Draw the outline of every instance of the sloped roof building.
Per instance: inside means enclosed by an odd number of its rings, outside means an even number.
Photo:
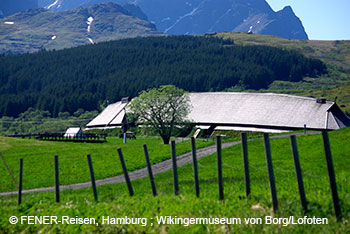
[[[248,131],[276,132],[301,129],[308,128],[306,129],[322,130],[326,129],[333,130],[350,126],[350,119],[341,110],[336,103],[322,99],[282,94],[268,93],[221,92],[208,92],[204,93],[188,93],[192,107],[188,118],[200,128],[209,128]],[[122,105],[121,101],[108,106],[104,111],[87,125],[88,128],[103,127],[112,127],[121,126],[126,112],[122,111],[128,104]]]
[[[110,128],[121,127],[123,122],[125,118],[125,107],[127,106],[128,102],[120,101],[109,105],[95,118],[90,122],[88,123],[86,127],[91,129],[94,128]]]
[[[64,135],[64,137],[73,138],[81,138],[85,136],[85,135],[80,127],[72,127],[67,129]]]

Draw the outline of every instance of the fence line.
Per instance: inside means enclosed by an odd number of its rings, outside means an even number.
[[[279,167],[273,167],[272,163],[271,150],[269,135],[265,133],[264,139],[266,162],[266,167],[263,168],[248,164],[248,156],[247,145],[242,147],[243,159],[243,163],[238,166],[233,166],[222,161],[222,153],[221,136],[216,136],[217,160],[217,166],[206,166],[197,161],[196,156],[195,138],[191,139],[193,166],[195,182],[194,184],[195,188],[196,196],[199,197],[199,188],[198,167],[202,168],[217,169],[217,177],[219,200],[224,200],[224,186],[223,167],[236,170],[238,169],[245,173],[246,196],[248,197],[250,193],[250,178],[247,179],[247,174],[249,177],[249,169],[254,169],[260,171],[268,171],[268,177],[270,188],[272,204],[274,212],[278,210],[278,204],[274,173],[273,169],[285,173],[293,174],[296,173],[300,198],[304,210],[307,210],[306,198],[302,180],[301,169],[299,162],[295,136],[291,136],[292,151],[294,159],[295,171],[283,169]],[[327,132],[322,132],[329,180],[331,190],[334,209],[335,214],[337,218],[341,217],[341,211],[339,203],[339,198],[337,192],[336,178],[333,166],[328,136]],[[179,195],[179,184],[176,160],[176,150],[175,141],[171,141],[171,157],[173,170],[174,188],[175,195]],[[130,196],[134,194],[133,190],[123,156],[120,148],[117,149]],[[146,145],[143,145],[147,167],[153,195],[156,196],[157,194],[151,166],[149,162],[149,157]],[[93,193],[96,202],[98,201],[97,194],[94,172],[92,164],[91,156],[87,155]],[[58,156],[55,156],[55,164],[54,162],[55,172],[56,202],[60,202],[59,187]],[[18,205],[22,203],[23,159],[20,159],[19,181],[18,192]],[[327,175],[318,175],[312,174],[304,170],[302,174],[314,178],[322,178]],[[237,182],[237,178],[227,177],[224,181]],[[254,181],[254,184],[260,186],[266,186],[266,184],[259,183],[258,181]],[[183,168],[189,168],[192,164],[186,164]],[[343,180],[350,181],[342,176],[337,176]],[[244,143],[244,134],[242,134],[242,143]],[[186,189],[185,192],[189,192],[193,190]],[[164,181],[159,183],[164,185]]]

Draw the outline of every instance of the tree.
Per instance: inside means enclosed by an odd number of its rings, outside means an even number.
[[[183,123],[187,121],[186,118],[191,108],[191,107],[188,95],[183,94],[185,90],[179,89],[172,85],[165,85],[157,89],[155,88],[140,92],[138,97],[134,98],[130,104],[129,109],[132,114],[137,117],[139,123],[152,126],[159,134],[162,138],[164,144],[169,144],[170,138],[175,125]]]

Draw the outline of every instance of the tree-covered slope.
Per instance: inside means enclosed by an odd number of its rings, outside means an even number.
[[[104,101],[114,102],[125,96],[136,96],[139,91],[165,84],[173,84],[188,91],[219,91],[237,85],[250,89],[258,89],[265,88],[275,80],[299,81],[305,76],[315,77],[326,72],[324,64],[319,60],[307,58],[297,52],[264,46],[244,46],[234,45],[233,41],[207,37],[177,36],[159,37],[128,39],[103,43],[56,51],[17,55],[0,55],[0,115],[15,116],[31,107],[50,111],[55,116],[60,112],[67,111],[72,113],[81,107],[85,110],[94,110]]]
[[[292,50],[297,51],[307,57],[319,59],[326,64],[328,73],[316,79],[308,77],[305,77],[302,81],[296,82],[281,81],[277,80],[270,84],[268,89],[263,91],[271,92],[286,93],[295,95],[319,97],[323,97],[333,101],[337,96],[337,104],[341,107],[343,111],[350,115],[350,97],[349,93],[350,83],[350,40],[323,41],[317,40],[289,40],[274,36],[261,35],[242,33],[219,33],[214,36],[221,38],[234,40],[236,45],[260,45],[277,47],[287,50]]]

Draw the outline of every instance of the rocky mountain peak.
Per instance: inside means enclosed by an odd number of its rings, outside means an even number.
[[[308,39],[301,22],[295,15],[291,7],[287,6],[281,11],[275,12],[265,0],[137,0],[136,3],[148,17],[150,21],[155,23],[158,29],[162,32],[175,35],[188,34],[196,35],[203,34],[210,32],[251,32],[259,34],[265,34],[274,35],[291,39]]]
[[[296,17],[296,16],[291,6],[285,6],[283,9],[277,12],[278,14],[282,14],[286,16],[295,17]]]
[[[162,35],[156,29],[155,25],[149,22],[133,16],[128,10],[117,4],[109,2],[85,7],[81,7],[65,11],[53,11],[42,8],[32,9],[15,14],[0,20],[0,53],[14,53],[33,52],[42,49],[59,49],[73,47],[86,44],[92,44],[100,42],[127,38],[157,35]]]

